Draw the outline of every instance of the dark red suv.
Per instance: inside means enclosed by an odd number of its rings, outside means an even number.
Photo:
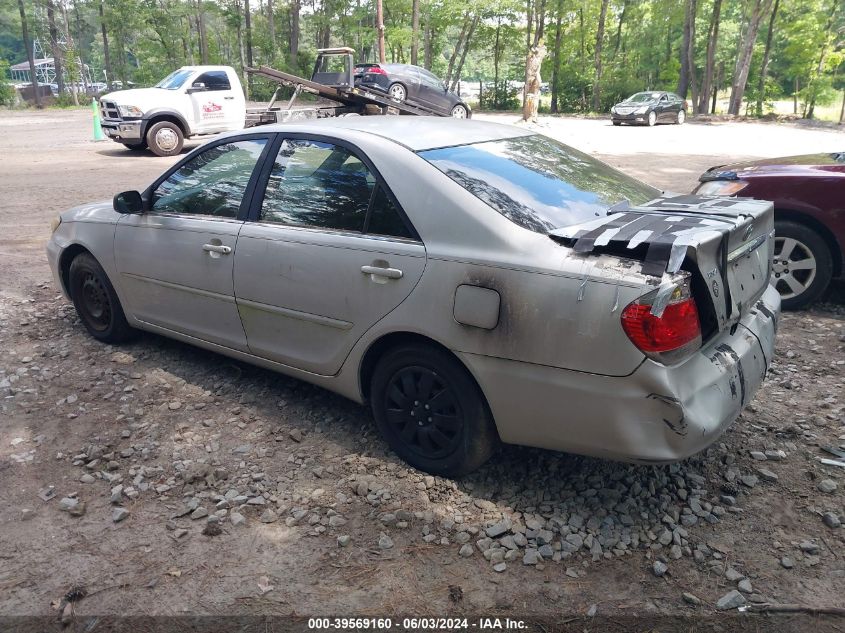
[[[842,276],[845,244],[845,152],[768,159],[713,167],[700,176],[701,183],[695,190],[696,194],[750,197],[773,201],[775,209],[775,230],[776,234],[772,282],[780,292],[784,309],[799,309],[818,299],[827,288],[832,278]]]

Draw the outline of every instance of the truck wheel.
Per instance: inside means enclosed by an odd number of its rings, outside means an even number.
[[[147,144],[152,152],[158,156],[172,156],[177,154],[182,150],[184,142],[184,137],[182,132],[178,125],[169,121],[161,121],[151,126],[148,131],[146,137]]]
[[[147,145],[146,140],[138,143],[122,143],[128,150],[138,151],[147,149]]]
[[[805,225],[788,221],[776,221],[772,276],[769,282],[780,292],[783,310],[797,310],[805,307],[820,297],[829,285],[832,276],[833,266],[831,252],[824,239],[817,233]]]

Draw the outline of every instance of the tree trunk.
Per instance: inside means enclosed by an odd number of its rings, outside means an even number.
[[[558,0],[557,6],[556,29],[552,67],[551,106],[550,111],[554,114],[558,113],[558,99],[560,54],[563,6],[563,0]],[[627,0],[626,1],[623,10],[623,17],[627,4]],[[621,31],[622,18],[620,18],[620,25],[619,30]],[[617,50],[618,48],[618,38],[617,40]]]
[[[420,11],[419,10],[419,0],[412,0],[412,33],[410,59],[411,65],[418,65],[418,50],[419,28]]]
[[[608,0],[602,0],[600,15],[597,29],[596,42],[594,56],[595,79],[593,84],[592,101],[593,111],[598,112],[601,107],[600,93],[601,89],[602,64],[601,53],[605,27],[605,23],[608,5]]]
[[[825,41],[822,45],[817,66],[815,73],[811,76],[808,85],[810,99],[808,109],[805,118],[812,119],[814,115],[814,110],[818,93],[817,84],[817,79],[823,74],[824,66],[824,62],[827,55],[828,49],[833,40],[829,37],[826,37]],[[833,0],[830,13],[823,32],[827,36],[827,34],[832,33],[833,21],[836,15],[838,4],[842,0]]]
[[[629,3],[629,0],[623,0],[623,6],[620,14],[615,37],[615,41],[613,57],[615,59],[620,47],[622,30],[623,26]],[[558,19],[558,25],[560,22],[560,16]],[[558,8],[562,10],[562,7]]]
[[[250,0],[244,0],[244,11],[245,23],[244,21],[245,30],[246,60],[248,67],[253,67],[253,47],[251,21]],[[247,84],[248,94],[247,98],[250,98],[253,93],[253,77],[250,73],[247,78]]]
[[[32,41],[29,35],[27,18],[24,5],[24,0],[18,0],[18,5],[21,21],[22,33],[22,37],[24,41],[30,73],[31,84],[33,88],[34,97],[34,102],[37,108],[42,107],[34,59]]]
[[[451,82],[454,66],[464,42],[467,31],[472,20],[470,19],[469,12],[465,13],[460,34],[450,57],[447,69],[445,80],[447,84]]]
[[[385,30],[383,18],[383,0],[377,0],[376,26],[378,37],[378,43],[379,63],[385,63],[386,59],[385,56]]]
[[[699,113],[708,113],[708,103],[713,82],[713,77],[715,70],[715,54],[718,40],[721,6],[722,0],[714,0],[713,10],[708,30],[706,58],[704,72],[701,85],[699,104],[698,109]]]
[[[290,9],[291,15],[290,38],[290,65],[295,73],[298,65],[298,55],[300,32],[300,16],[301,4],[300,0],[292,0]]]
[[[462,69],[472,40],[472,36],[479,20],[479,14],[473,17],[467,34],[459,62],[451,79],[450,90],[454,92],[461,75]]]
[[[841,108],[840,110],[839,125],[843,125],[845,122],[845,88],[843,88],[843,96]]]
[[[758,92],[756,106],[756,116],[762,116],[763,112],[763,104],[764,100],[765,84],[770,56],[771,47],[773,36],[773,31],[778,10],[780,0],[775,0],[769,22],[767,35],[758,83]]]
[[[207,34],[205,22],[205,12],[201,2],[204,0],[196,0],[196,19],[198,35],[200,58],[201,64],[205,65],[209,63]]]
[[[693,114],[697,113],[698,88],[697,83],[695,60],[695,25],[697,9],[697,0],[688,0],[691,6],[690,29],[690,37],[687,57],[689,84],[690,89]],[[685,99],[687,95],[683,95]]]
[[[529,53],[526,72],[527,76],[525,87],[525,96],[522,115],[523,121],[537,122],[541,81],[540,69],[547,52],[541,38],[539,43],[533,47]]]
[[[749,73],[754,47],[762,18],[770,11],[772,4],[772,0],[752,0],[751,14],[746,33],[740,45],[734,72],[728,114],[738,115],[741,107]]]
[[[432,39],[431,29],[429,23],[429,19],[427,18],[425,23],[424,32],[424,66],[427,70],[431,70],[433,54]]]
[[[680,59],[680,71],[679,80],[676,93],[683,98],[686,99],[691,84],[695,84],[694,69],[695,23],[697,8],[697,0],[685,0],[685,14]],[[695,100],[695,94],[692,99]]]
[[[268,32],[270,43],[269,53],[271,61],[275,59],[276,43],[276,36],[275,21],[273,0],[267,0],[267,10]]]
[[[63,53],[59,43],[59,39],[58,30],[56,24],[53,0],[46,0],[46,5],[51,51],[53,57],[56,81],[60,95],[65,92]]]
[[[500,14],[497,18],[497,27],[495,33],[493,56],[494,60],[494,72],[493,109],[498,109],[500,100],[499,93],[499,70],[501,54],[500,45],[500,36],[502,20],[502,16]]]
[[[107,87],[107,91],[111,89],[111,83],[114,79],[111,66],[110,59],[109,43],[108,38],[106,22],[104,14],[104,0],[100,0],[98,8],[103,44],[104,71]]]

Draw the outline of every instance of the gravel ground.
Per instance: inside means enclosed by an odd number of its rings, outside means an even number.
[[[822,447],[845,445],[845,304],[840,283],[821,306],[783,318],[770,377],[737,423],[710,451],[675,466],[643,467],[507,446],[485,468],[460,481],[431,477],[408,468],[390,453],[375,432],[367,410],[315,387],[150,334],[117,349],[91,340],[51,283],[43,252],[49,218],[60,209],[129,188],[141,188],[173,161],[129,152],[114,144],[89,142],[90,114],[74,110],[0,115],[0,231],[0,350],[0,614],[59,616],[66,591],[83,586],[88,597],[70,603],[78,619],[90,614],[176,615],[183,614],[377,615],[513,614],[609,630],[623,622],[640,627],[689,615],[733,629],[806,630],[809,620],[727,619],[739,609],[789,604],[820,608],[843,607],[845,574],[845,469],[821,464]],[[771,124],[727,124],[616,130],[606,120],[544,119],[542,129],[660,186],[686,192],[704,167],[737,158],[836,149],[843,134]],[[819,619],[812,627],[833,630],[843,621]],[[717,150],[740,146],[741,156]]]

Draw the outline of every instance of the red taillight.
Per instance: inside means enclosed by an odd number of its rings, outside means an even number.
[[[366,69],[366,73],[373,74],[386,75],[387,73],[385,70],[380,67],[376,66],[374,66]]]
[[[622,314],[623,329],[637,348],[644,352],[665,352],[677,349],[694,340],[701,335],[698,313],[694,300],[690,298],[681,302],[667,306],[662,315],[658,318],[651,313],[652,306],[633,303],[626,307]]]
[[[647,355],[663,362],[674,362],[691,350],[701,347],[701,328],[697,307],[686,283],[682,283],[669,290],[670,295],[656,291],[638,299],[631,303],[621,312],[621,323],[624,331],[635,346]],[[659,310],[654,307],[657,303],[663,304]]]

